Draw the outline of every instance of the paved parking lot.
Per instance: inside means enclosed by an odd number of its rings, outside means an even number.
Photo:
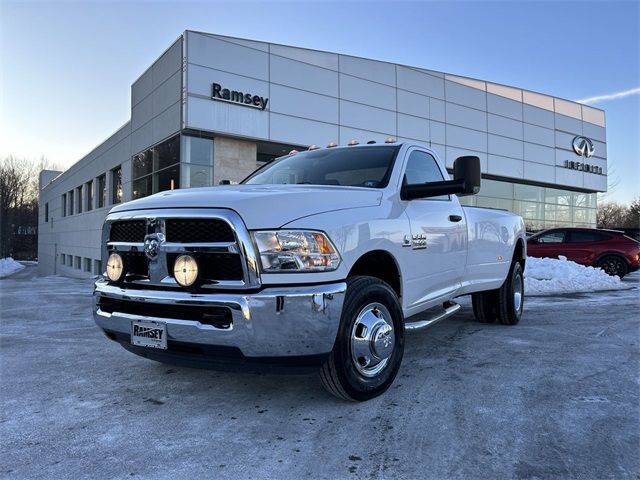
[[[165,366],[135,356],[103,337],[91,319],[91,282],[57,277],[35,278],[32,266],[11,278],[0,280],[0,443],[0,478],[299,478],[303,477],[344,478],[637,478],[640,473],[640,391],[637,374],[640,370],[638,274],[626,279],[636,290],[527,300],[525,317],[517,327],[475,324],[469,308],[429,330],[409,335],[403,366],[390,392],[362,405],[340,402],[325,394],[315,376],[283,376],[222,373]]]

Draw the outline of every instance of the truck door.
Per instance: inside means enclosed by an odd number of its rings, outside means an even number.
[[[433,302],[459,289],[466,263],[467,251],[467,229],[465,215],[459,202],[455,196],[444,196],[404,201],[410,224],[411,233],[410,238],[405,238],[405,258],[409,258],[406,278],[405,299],[406,308],[422,306],[426,303]],[[445,180],[444,174],[433,155],[425,151],[415,148],[408,151],[403,181],[410,185]]]

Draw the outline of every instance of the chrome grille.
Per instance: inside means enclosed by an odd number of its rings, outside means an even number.
[[[123,256],[126,274],[120,283],[128,288],[181,288],[173,277],[173,265],[178,255],[188,253],[197,259],[200,269],[200,278],[197,289],[231,289],[254,288],[260,285],[255,252],[247,230],[241,219],[234,211],[211,209],[168,209],[117,213],[108,215],[103,231],[104,259],[111,253],[118,252]],[[152,244],[158,248],[145,253],[145,244]]]

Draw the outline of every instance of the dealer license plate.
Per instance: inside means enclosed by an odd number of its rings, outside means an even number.
[[[137,320],[131,322],[131,342],[133,345],[160,349],[167,349],[167,333],[166,324],[162,322],[147,320]]]

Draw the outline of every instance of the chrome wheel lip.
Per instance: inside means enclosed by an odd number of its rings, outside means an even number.
[[[513,292],[514,308],[516,312],[521,312],[523,305],[524,289],[523,278],[522,274],[518,274],[514,283]]]
[[[395,335],[392,317],[388,309],[381,303],[373,302],[363,307],[358,314],[351,331],[350,344],[351,358],[353,365],[359,374],[368,378],[375,377],[387,367],[395,349]]]

